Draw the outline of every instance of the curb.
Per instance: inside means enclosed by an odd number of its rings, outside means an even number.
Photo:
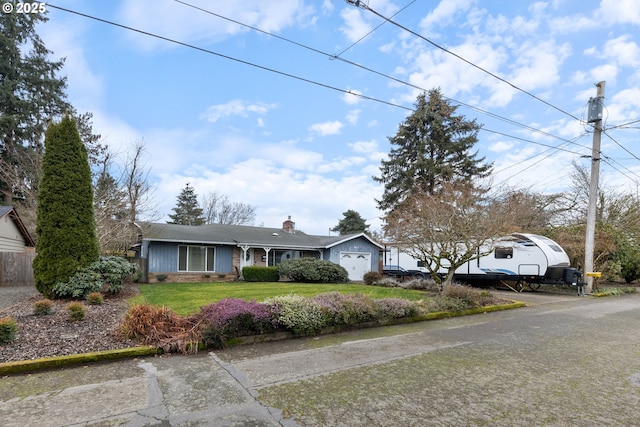
[[[126,358],[155,355],[159,353],[158,348],[148,346],[137,347],[78,354],[43,358],[31,360],[19,361],[0,363],[0,375],[6,375],[26,373],[41,370],[50,369],[97,362],[115,360]]]

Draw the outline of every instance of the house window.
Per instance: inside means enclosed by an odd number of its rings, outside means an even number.
[[[183,272],[194,272],[215,271],[215,247],[199,246],[181,246],[178,247],[179,254],[178,259],[178,271]]]

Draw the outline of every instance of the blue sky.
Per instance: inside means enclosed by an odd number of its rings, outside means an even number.
[[[200,197],[216,190],[234,201],[256,205],[256,225],[278,227],[290,214],[299,229],[311,234],[327,234],[349,208],[358,211],[376,229],[381,225],[375,199],[382,195],[382,187],[371,179],[390,149],[388,137],[394,136],[420,91],[439,87],[444,96],[472,107],[460,106],[458,112],[485,125],[476,147],[495,167],[494,182],[543,193],[566,190],[572,161],[588,167],[593,128],[585,123],[587,101],[596,95],[595,82],[606,81],[605,128],[640,120],[640,2],[633,0],[476,1],[470,0],[369,0],[368,7],[407,28],[423,38],[385,22],[374,13],[341,1],[255,0],[213,2],[201,0],[107,1],[56,0],[47,6],[49,21],[37,30],[55,57],[66,57],[69,99],[80,110],[94,113],[94,129],[123,161],[127,148],[142,139],[161,221],[166,221],[187,181]],[[603,134],[601,176],[605,186],[635,193],[640,182],[640,121]],[[51,7],[62,7],[197,47],[191,48]],[[545,104],[427,42],[425,38],[543,100]]]

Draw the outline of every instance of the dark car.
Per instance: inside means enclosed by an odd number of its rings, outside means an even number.
[[[389,276],[394,277],[398,277],[402,278],[411,277],[422,279],[426,277],[425,273],[419,270],[408,270],[398,265],[385,265],[383,268],[383,274]]]

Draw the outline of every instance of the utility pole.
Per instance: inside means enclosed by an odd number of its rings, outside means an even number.
[[[594,265],[595,228],[596,222],[598,194],[599,174],[600,161],[601,157],[600,148],[601,143],[603,102],[605,90],[605,82],[602,81],[596,84],[597,90],[596,98],[590,98],[589,103],[588,123],[594,123],[594,129],[591,160],[591,169],[586,233],[585,244],[585,252],[584,271],[586,278],[586,287],[585,291],[588,295],[592,290],[594,277],[588,273],[593,273]]]

